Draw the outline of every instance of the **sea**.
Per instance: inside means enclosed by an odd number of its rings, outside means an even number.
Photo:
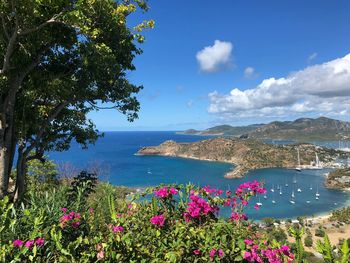
[[[224,178],[225,173],[234,168],[231,164],[216,162],[203,161],[180,158],[155,156],[139,156],[134,154],[141,148],[147,146],[158,145],[167,140],[173,140],[177,142],[193,142],[211,138],[213,136],[203,136],[178,134],[173,131],[164,131],[158,132],[154,131],[136,132],[105,132],[103,137],[98,140],[94,145],[90,145],[87,149],[83,149],[76,143],[72,143],[70,150],[63,152],[51,152],[47,155],[60,166],[73,166],[81,170],[94,166],[98,166],[102,172],[101,179],[108,181],[112,184],[142,189],[146,187],[156,186],[160,184],[183,184],[192,183],[199,186],[209,186],[226,190],[235,190],[238,185],[246,181],[258,180],[264,183],[267,190],[267,196],[253,197],[246,211],[250,219],[260,220],[267,217],[280,218],[295,218],[299,216],[315,216],[325,214],[332,210],[349,205],[350,199],[350,193],[345,191],[328,189],[324,187],[325,174],[330,171],[326,169],[320,170],[304,170],[300,172],[290,169],[277,168],[253,170],[241,179],[228,179]],[[262,204],[259,210],[252,209],[257,202]],[[272,141],[270,143],[286,144],[292,142]],[[293,190],[295,195],[294,204],[290,202]],[[228,216],[230,211],[224,210],[221,216]],[[329,142],[327,146],[337,145],[337,142]],[[320,195],[316,201],[316,193]]]

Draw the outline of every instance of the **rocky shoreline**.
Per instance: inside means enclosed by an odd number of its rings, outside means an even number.
[[[233,169],[224,176],[227,178],[238,178],[243,176],[248,172],[255,169],[279,167],[284,168],[293,168],[297,166],[297,150],[299,148],[301,165],[309,165],[312,169],[312,163],[315,159],[315,152],[323,163],[331,163],[339,151],[316,146],[311,144],[279,145],[275,145],[267,144],[257,140],[245,140],[234,138],[219,138],[221,137],[191,143],[178,143],[174,141],[166,141],[158,146],[143,147],[135,154],[140,155],[155,155],[177,157],[200,160],[225,162],[234,165]]]

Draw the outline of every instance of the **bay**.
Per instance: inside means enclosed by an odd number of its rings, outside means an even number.
[[[340,207],[347,205],[350,198],[350,194],[346,192],[324,188],[324,174],[329,170],[304,170],[299,173],[293,170],[277,168],[269,169],[261,169],[249,172],[244,178],[236,179],[225,179],[223,174],[232,169],[232,165],[226,163],[202,161],[179,158],[155,156],[138,156],[134,154],[142,147],[160,144],[166,140],[173,140],[177,142],[192,142],[210,138],[210,136],[183,135],[171,132],[106,132],[104,137],[99,140],[95,145],[91,145],[86,151],[77,144],[73,142],[70,150],[66,152],[49,152],[49,157],[59,164],[69,162],[80,169],[84,169],[95,162],[101,166],[108,168],[108,172],[102,179],[107,180],[112,184],[140,188],[172,183],[185,184],[190,182],[200,186],[209,185],[216,188],[234,190],[241,182],[256,180],[264,182],[268,190],[266,198],[262,197],[253,199],[251,203],[262,202],[261,210],[257,211],[250,206],[247,210],[249,218],[260,219],[265,217],[286,218],[294,218],[298,216],[308,216],[321,214]],[[290,203],[292,190],[295,192],[295,204]],[[317,188],[320,195],[319,200],[315,199]],[[282,194],[279,194],[278,185],[281,189]],[[298,183],[293,183],[295,178]],[[274,192],[269,191],[274,187]],[[299,187],[302,191],[298,192]],[[227,210],[224,214],[228,214]]]

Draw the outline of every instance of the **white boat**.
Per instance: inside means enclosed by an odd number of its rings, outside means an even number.
[[[293,189],[291,196],[293,199],[295,196],[294,191]]]
[[[309,189],[312,190],[313,188],[311,184]]]
[[[295,204],[295,201],[294,200],[290,200],[291,205],[292,204]]]
[[[277,202],[274,200],[272,200],[272,203],[275,204]]]
[[[256,205],[260,206],[258,207],[262,206],[262,204],[260,200],[260,196],[259,198],[259,202],[256,203]]]
[[[297,148],[297,153],[298,161],[298,165],[295,169],[296,171],[301,172],[301,168],[300,157],[299,148]]]
[[[301,188],[299,188],[298,187],[297,192],[302,192]]]
[[[282,190],[280,188],[279,194],[282,195]]]
[[[271,193],[272,192],[276,191],[274,189],[274,185],[271,189]]]
[[[305,202],[309,204],[311,202],[308,200]]]
[[[298,183],[297,182],[296,176],[294,176],[293,181],[294,184]]]
[[[318,189],[318,186],[317,189],[315,196],[318,197],[320,196]]]
[[[319,197],[317,195],[315,199],[318,200],[319,200]]]
[[[148,169],[147,174],[151,174],[153,173],[149,170],[151,169]]]
[[[317,154],[317,152],[315,152],[315,165],[312,165],[308,166],[308,169],[316,170],[320,170],[323,169],[322,165]]]
[[[267,199],[267,195],[264,195],[264,199]]]

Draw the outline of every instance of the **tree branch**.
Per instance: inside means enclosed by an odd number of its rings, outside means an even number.
[[[24,36],[38,31],[48,25],[54,23],[62,23],[62,22],[57,20],[58,18],[64,14],[67,10],[66,8],[59,13],[54,15],[53,17],[39,25],[35,27],[28,29],[24,30],[20,30],[18,33],[19,36]]]
[[[4,14],[1,14],[2,25],[5,37],[6,37],[6,38],[8,42],[10,38],[6,28],[5,17],[4,19]]]

